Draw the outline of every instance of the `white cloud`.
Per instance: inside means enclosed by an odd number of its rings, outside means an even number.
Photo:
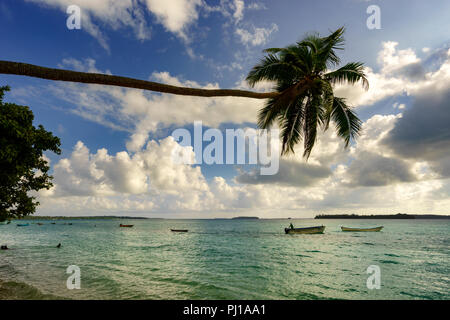
[[[126,150],[110,156],[104,148],[92,153],[81,143],[77,144],[71,156],[54,164],[56,188],[41,192],[43,214],[63,209],[78,212],[124,212],[146,213],[195,212],[197,216],[222,216],[227,212],[243,211],[262,216],[308,216],[318,213],[395,213],[400,212],[423,213],[446,213],[449,204],[450,180],[443,173],[449,166],[448,149],[436,147],[428,142],[423,147],[433,147],[435,151],[419,152],[421,159],[415,154],[403,158],[385,144],[386,139],[412,110],[420,111],[415,119],[421,123],[426,105],[421,103],[422,107],[394,104],[396,115],[375,115],[363,123],[363,130],[355,145],[348,150],[342,149],[342,142],[331,130],[322,134],[308,162],[301,159],[301,145],[296,147],[296,156],[282,161],[280,169],[285,173],[270,183],[239,178],[252,178],[250,173],[243,173],[234,180],[227,181],[222,177],[214,177],[208,182],[203,176],[199,167],[172,164],[169,155],[179,147],[171,138],[147,142],[149,132],[171,125],[183,126],[202,119],[205,125],[216,127],[225,122],[241,124],[255,121],[257,111],[265,101],[234,98],[202,98],[155,94],[136,90],[97,86],[65,84],[52,89],[63,93],[67,101],[77,101],[74,111],[103,123],[129,129],[130,137]],[[371,90],[361,95],[352,91],[354,102],[370,103],[405,92],[424,101],[434,101],[437,106],[444,106],[450,82],[450,56],[435,70],[427,73],[421,78],[409,79],[403,75],[404,69],[421,62],[408,50],[397,50],[397,46],[391,44],[383,48],[382,59],[386,59],[379,72],[370,71]],[[202,85],[194,81],[184,80],[165,72],[153,73],[151,79],[177,85],[217,88],[217,84],[211,83]],[[65,64],[81,69],[96,70],[95,61],[66,60]],[[272,83],[264,83],[260,90],[270,90]],[[235,87],[246,88],[246,83],[238,82]],[[433,113],[425,117],[435,123]],[[445,117],[440,117],[439,123],[445,123]],[[430,133],[445,127],[441,125]],[[321,169],[331,169],[327,173]]]
[[[157,18],[158,22],[160,23],[169,31],[176,34],[187,41],[188,39],[186,32],[187,27],[198,19],[198,14],[197,7],[203,4],[201,0],[146,0],[147,7]]]
[[[402,110],[406,108],[406,105],[404,104],[400,104],[396,102],[396,103],[393,104],[393,108],[396,109]]]
[[[238,124],[255,121],[258,109],[264,105],[264,100],[233,97],[206,98],[200,97],[190,97],[144,92],[146,91],[107,86],[91,85],[83,85],[70,83],[51,85],[51,91],[55,97],[63,100],[73,107],[72,112],[87,119],[117,130],[129,131],[132,135],[127,146],[133,151],[140,149],[145,143],[149,133],[154,132],[159,128],[172,125],[181,126],[192,124],[198,120],[202,120],[204,126],[217,127],[221,124],[230,122]],[[219,88],[218,83],[209,83],[202,85],[194,81],[187,80],[183,81],[171,75],[167,72],[154,72],[151,76],[152,80],[163,82],[167,84],[206,88]],[[75,69],[99,72],[92,59],[83,62],[71,59],[64,62],[72,66],[79,66]],[[266,91],[271,84],[263,84],[260,89]],[[242,86],[241,82],[236,86]]]
[[[54,165],[55,185],[52,193],[56,196],[83,195],[101,196],[106,195],[131,194],[147,194],[153,192],[165,191],[169,193],[175,194],[191,190],[206,190],[207,186],[199,168],[175,163],[172,157],[173,152],[185,151],[193,157],[192,148],[179,146],[170,136],[157,142],[153,140],[149,142],[146,147],[132,154],[126,151],[119,152],[115,155],[109,155],[107,149],[99,149],[94,155],[80,140],[75,146],[70,158],[64,158]]]
[[[248,4],[246,8],[250,10],[265,10],[268,8],[263,4],[265,3],[259,2],[254,2],[249,4]]]
[[[236,23],[243,19],[245,5],[243,0],[234,0],[234,4],[235,10],[233,14],[233,16],[235,19]]]
[[[389,41],[383,43],[383,50],[379,53],[378,57],[378,61],[382,66],[381,73],[386,74],[391,73],[408,65],[420,62],[420,59],[416,55],[414,51],[410,48],[402,50],[397,49],[398,45],[398,42]]]
[[[427,174],[418,175],[427,164],[410,162],[399,170],[409,169],[417,181],[410,182],[406,179],[398,179],[398,172],[390,170],[386,178],[386,167],[378,167],[379,162],[364,163],[367,152],[372,152],[371,160],[381,157],[397,160],[383,146],[381,142],[386,133],[393,127],[400,116],[384,116],[376,115],[364,123],[362,136],[358,143],[349,150],[343,150],[337,137],[331,132],[327,132],[320,140],[311,163],[306,163],[298,156],[288,161],[301,171],[320,166],[334,168],[332,174],[319,177],[312,185],[303,181],[282,183],[232,183],[219,176],[207,182],[198,167],[176,164],[170,158],[174,151],[184,150],[194,157],[191,147],[181,147],[170,137],[157,141],[150,141],[146,147],[132,154],[125,151],[110,156],[105,148],[92,154],[83,143],[78,142],[69,158],[60,160],[54,165],[55,187],[49,191],[42,191],[39,199],[43,205],[38,209],[41,214],[59,214],[63,209],[66,214],[124,214],[124,212],[141,215],[158,214],[183,215],[201,217],[226,216],[232,211],[234,216],[240,212],[262,216],[309,216],[319,213],[395,213],[399,212],[426,213],[445,213],[450,184],[450,180],[436,180],[435,176]],[[364,170],[351,171],[354,161],[362,161],[366,166]],[[298,179],[306,178],[299,173],[293,175]]]
[[[358,86],[342,85],[336,87],[336,95],[347,98],[350,104],[357,106],[371,105],[383,99],[394,96],[404,94],[413,96],[425,92],[429,92],[446,90],[447,84],[450,80],[450,53],[446,52],[444,61],[437,70],[429,72],[425,72],[422,62],[416,55],[412,49],[398,50],[398,42],[385,42],[378,58],[381,68],[379,72],[375,72],[372,68],[367,67],[366,72],[370,84],[370,88],[367,92]]]
[[[114,30],[126,27],[132,28],[138,40],[150,39],[150,30],[145,19],[144,12],[137,2],[132,0],[97,0],[93,1],[79,0],[25,0],[28,1],[60,9],[66,14],[67,7],[71,5],[78,5],[81,9],[82,30],[86,31],[98,40],[105,49],[109,50],[106,36],[100,29],[96,21],[98,21]]]
[[[198,19],[198,9],[202,4],[201,0],[99,0],[92,1],[82,0],[25,0],[32,2],[51,7],[58,8],[66,14],[67,7],[71,5],[78,5],[81,9],[82,30],[84,30],[97,39],[103,48],[109,51],[108,40],[103,30],[101,30],[100,25],[105,25],[114,30],[116,30],[127,27],[131,28],[138,40],[146,40],[150,38],[151,33],[151,29],[146,18],[146,12],[153,14],[157,22],[163,25],[167,31],[174,33],[183,39],[188,40],[186,31],[188,27]]]
[[[267,43],[272,33],[278,32],[278,26],[274,23],[268,28],[251,26],[251,31],[243,28],[238,28],[234,31],[239,38],[241,43],[247,45],[258,46],[263,45]]]

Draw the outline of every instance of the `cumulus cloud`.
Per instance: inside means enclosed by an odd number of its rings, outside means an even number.
[[[239,38],[241,43],[246,45],[257,46],[263,45],[268,42],[269,39],[272,34],[278,31],[278,26],[274,22],[269,28],[259,27],[252,26],[250,30],[242,28],[238,28],[234,31]]]
[[[450,176],[450,82],[447,82],[448,89],[442,91],[424,92],[416,96],[413,105],[403,112],[403,117],[398,120],[395,126],[384,139],[384,143],[397,155],[405,158],[428,161],[431,165],[433,169],[441,175],[446,177]]]
[[[312,164],[297,161],[280,159],[280,161],[278,174],[272,175],[260,175],[260,169],[255,169],[248,172],[241,172],[236,178],[236,183],[253,184],[278,184],[283,185],[306,186],[314,184],[318,180],[325,178],[331,175],[331,171],[329,167]]]
[[[241,124],[255,121],[257,112],[264,102],[250,99],[181,97],[157,94],[134,90],[91,85],[62,84],[51,88],[69,102],[78,101],[72,108],[78,114],[109,126],[129,131],[130,135],[126,150],[110,156],[105,148],[91,153],[82,142],[76,145],[71,156],[53,164],[55,175],[55,188],[41,193],[43,213],[62,207],[68,210],[105,210],[109,212],[193,212],[221,213],[242,211],[265,215],[295,216],[292,212],[309,216],[321,212],[393,213],[400,212],[425,213],[447,213],[450,193],[450,143],[448,101],[450,101],[450,56],[448,51],[439,54],[441,64],[432,70],[409,50],[400,50],[392,43],[385,46],[380,54],[381,67],[379,73],[369,69],[370,91],[361,93],[355,88],[347,93],[360,105],[373,103],[388,97],[406,93],[411,96],[409,101],[395,104],[391,115],[374,115],[364,122],[362,133],[355,144],[345,151],[341,140],[330,130],[321,136],[308,162],[301,159],[301,146],[296,147],[296,157],[281,160],[279,174],[274,176],[257,176],[254,171],[238,171],[234,180],[221,177],[204,178],[199,167],[185,165],[178,168],[172,164],[168,155],[180,146],[169,138],[148,142],[149,133],[164,127],[188,125],[195,120],[203,120],[204,125],[216,127],[223,123]],[[212,83],[203,84],[173,76],[166,72],[155,72],[150,77],[154,80],[177,85],[218,88],[218,84]],[[94,60],[80,61],[68,59],[62,63],[76,69],[97,70]],[[416,78],[407,76],[411,66],[419,64],[426,71]],[[259,90],[271,90],[272,83],[263,83]],[[238,82],[235,87],[246,88],[245,82]],[[188,153],[193,157],[192,150],[186,149]]]
[[[379,54],[378,59],[381,68],[379,72],[375,72],[372,68],[367,67],[366,72],[370,85],[370,89],[366,91],[357,86],[341,85],[336,87],[336,95],[346,98],[353,105],[358,106],[371,105],[386,98],[404,94],[413,96],[427,89],[433,91],[442,89],[448,80],[450,59],[448,54],[449,52],[448,48],[440,50],[434,54],[434,61],[440,60],[435,70],[428,71],[423,61],[416,56],[415,52],[411,49],[399,50],[397,42],[384,42],[383,47]]]
[[[279,170],[277,174],[268,176],[263,176],[259,174],[259,169],[253,169],[249,171],[239,170],[238,174],[235,178],[236,183],[255,185],[273,185],[301,187],[313,186],[322,181],[332,176],[331,166],[335,163],[346,160],[351,150],[345,150],[343,140],[338,138],[332,129],[325,132],[320,132],[313,152],[307,162],[302,156],[304,147],[300,144],[294,147],[295,154],[291,155],[285,156],[279,160]],[[279,150],[281,150],[281,141],[280,144]]]
[[[382,66],[381,73],[387,74],[392,73],[407,66],[413,65],[419,63],[420,59],[416,55],[414,51],[410,48],[402,50],[397,49],[399,43],[393,41],[383,42],[383,50],[379,53],[378,57],[378,61]]]
[[[109,212],[160,213],[220,211],[274,207],[297,208],[296,202],[300,196],[311,200],[319,195],[309,195],[305,192],[298,192],[295,187],[269,186],[231,184],[221,177],[216,177],[208,184],[201,172],[200,167],[177,163],[172,156],[176,152],[185,152],[193,158],[194,154],[191,147],[182,147],[170,137],[157,141],[150,141],[145,148],[132,154],[126,151],[119,152],[111,156],[106,149],[100,149],[93,153],[81,141],[76,144],[70,157],[59,160],[54,166],[54,188],[39,192],[39,198],[43,205],[38,209],[42,212],[58,214],[63,210],[68,214],[76,214],[88,210],[92,213]],[[273,195],[274,188],[280,193],[277,197]],[[289,194],[291,198],[287,201],[284,196]]]
[[[450,50],[446,49],[441,49],[434,55],[442,62],[436,70],[426,73],[425,78],[409,86],[409,91],[413,96],[413,103],[403,113],[401,117],[397,119],[395,125],[386,136],[383,141],[384,146],[389,147],[392,153],[398,156],[415,161],[424,161],[428,163],[431,168],[442,177],[450,177],[450,128],[448,124],[450,123],[449,103],[450,95]]]
[[[385,157],[374,153],[367,152],[363,152],[350,164],[348,171],[348,175],[350,180],[349,184],[352,186],[382,186],[394,184],[398,182],[411,182],[417,180],[410,169],[410,165],[401,159]]]
[[[234,0],[234,4],[235,10],[233,14],[233,16],[235,19],[236,23],[243,19],[244,13],[244,11],[245,5],[243,0]]]
[[[133,151],[137,150],[144,145],[150,132],[155,132],[158,128],[172,126],[183,126],[193,124],[194,121],[201,120],[205,126],[216,127],[223,123],[230,123],[241,124],[255,121],[259,108],[264,104],[263,100],[232,97],[205,98],[201,97],[189,97],[145,92],[141,90],[128,89],[106,86],[65,83],[51,86],[51,91],[55,97],[62,99],[72,107],[72,112],[87,119],[117,130],[129,131],[132,135],[129,142],[128,147]],[[190,87],[213,88],[219,88],[218,83],[208,83],[203,85],[194,81],[178,79],[167,72],[154,72],[151,76],[152,80],[174,85],[178,85]],[[70,66],[78,70],[88,70],[92,72],[102,72],[96,69],[94,60],[81,61],[70,59],[63,62],[66,66]],[[260,86],[261,91],[268,90],[270,84]],[[243,86],[239,82],[238,87]]]
[[[296,158],[287,160],[289,170],[277,177],[272,177],[273,181],[260,181],[249,173],[241,172],[233,182],[218,176],[207,181],[203,176],[199,167],[175,164],[170,156],[175,152],[183,151],[194,157],[191,147],[181,147],[170,137],[157,141],[150,141],[146,147],[135,153],[123,151],[111,156],[104,148],[92,154],[82,142],[77,143],[70,157],[59,161],[54,165],[55,189],[41,191],[39,211],[47,214],[65,212],[74,214],[85,213],[87,209],[91,214],[104,212],[108,214],[128,212],[135,214],[186,214],[199,217],[226,216],[230,211],[236,214],[240,211],[265,216],[308,216],[323,212],[334,213],[350,212],[365,213],[428,212],[445,213],[450,187],[449,180],[438,180],[433,176],[421,174],[426,165],[412,161],[394,158],[388,149],[382,147],[383,140],[401,116],[384,116],[376,115],[364,123],[362,142],[345,151],[340,147],[338,138],[330,132],[326,132],[310,164]]]
[[[178,35],[187,41],[188,39],[186,32],[187,27],[198,19],[198,12],[197,7],[203,4],[201,0],[146,0],[147,7],[157,18],[158,21],[169,31]]]
[[[97,39],[101,45],[107,50],[109,50],[108,40],[103,30],[101,30],[100,25],[105,25],[114,30],[128,27],[133,30],[137,39],[142,40],[150,39],[151,29],[148,24],[146,17],[147,12],[151,14],[156,18],[156,22],[164,26],[166,30],[175,34],[185,40],[188,40],[186,29],[198,19],[198,10],[203,4],[201,0],[172,0],[168,1],[162,0],[97,0],[93,1],[77,0],[25,0],[32,2],[51,7],[57,8],[66,13],[67,7],[71,5],[76,5],[81,8],[82,30],[84,30]]]
[[[206,190],[207,188],[199,167],[179,164],[174,161],[172,155],[183,150],[193,157],[192,149],[188,147],[182,147],[175,142],[171,136],[157,142],[153,140],[148,143],[146,147],[138,152],[131,154],[126,151],[119,152],[115,155],[109,155],[107,149],[103,148],[93,153],[80,141],[76,144],[70,157],[62,159],[54,165],[55,187],[53,191],[55,196],[80,195],[91,195],[95,196],[125,194],[146,194],[156,191],[166,191],[170,193],[178,193],[193,190]]]
[[[25,0],[43,5],[57,8],[66,13],[67,7],[71,5],[78,5],[81,9],[82,30],[84,30],[97,39],[105,49],[109,50],[109,46],[107,42],[107,38],[103,31],[99,28],[97,21],[105,25],[114,30],[126,27],[132,28],[138,40],[145,40],[150,38],[150,30],[145,19],[145,14],[141,6],[136,1],[130,0],[98,0],[94,1],[76,0]]]

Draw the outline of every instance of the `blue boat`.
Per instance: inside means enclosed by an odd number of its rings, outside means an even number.
[[[17,224],[18,227],[22,227],[29,226],[29,224],[27,223],[25,224]]]

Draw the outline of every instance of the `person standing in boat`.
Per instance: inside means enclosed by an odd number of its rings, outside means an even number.
[[[289,225],[290,229],[294,229],[294,227],[292,223],[290,223],[290,227]]]

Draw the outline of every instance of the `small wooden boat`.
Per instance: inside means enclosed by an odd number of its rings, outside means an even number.
[[[128,225],[120,224],[120,227],[125,227],[130,228],[134,226],[135,225]]]
[[[378,232],[382,230],[383,228],[383,226],[376,227],[372,228],[351,228],[342,226],[341,229],[342,231],[347,232]]]
[[[188,232],[188,230],[186,229],[169,229],[173,232]]]
[[[288,234],[321,234],[324,232],[325,228],[325,226],[313,226],[315,227],[296,228],[285,228],[285,233]]]
[[[25,224],[17,224],[17,227],[25,227],[30,225],[27,223]]]

